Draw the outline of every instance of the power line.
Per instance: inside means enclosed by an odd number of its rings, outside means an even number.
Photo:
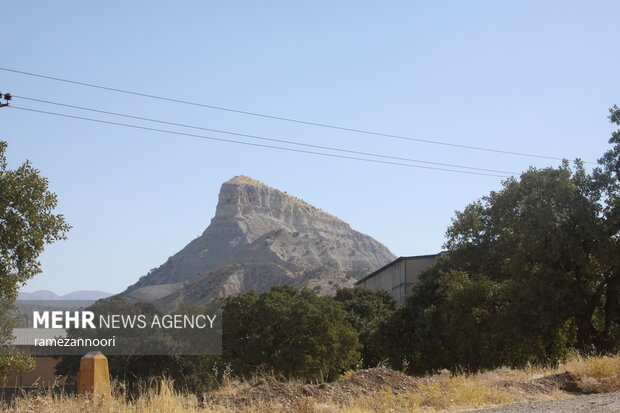
[[[434,140],[416,138],[405,136],[348,127],[284,117],[218,106],[154,95],[122,89],[115,88],[94,84],[66,79],[1,67],[0,70],[30,76],[104,90],[132,95],[165,101],[200,107],[258,117],[301,124],[319,127],[390,138],[440,145],[465,149],[498,153],[520,156],[554,160],[563,160],[562,158],[512,151],[467,145],[457,144]]]
[[[508,176],[478,172],[459,170],[401,163],[349,156],[305,150],[282,147],[273,145],[269,145],[239,141],[202,135],[193,134],[148,127],[90,118],[53,112],[39,110],[11,105],[8,108],[38,113],[52,115],[67,118],[76,119],[105,124],[120,126],[157,132],[198,138],[222,142],[287,151],[301,153],[361,161],[384,164],[402,166],[414,168],[437,170],[475,175],[489,176],[503,178],[508,178]]]
[[[163,124],[213,132],[244,137],[266,141],[290,144],[300,146],[334,151],[359,155],[370,156],[388,159],[428,164],[488,172],[505,174],[518,175],[518,172],[513,172],[465,166],[453,164],[428,161],[418,160],[409,158],[399,157],[366,152],[349,150],[345,149],[304,143],[287,140],[233,132],[184,124],[137,116],[85,107],[21,96],[13,95],[13,97],[31,101],[93,112],[98,113]]]

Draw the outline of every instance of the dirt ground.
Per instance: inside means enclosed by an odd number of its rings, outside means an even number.
[[[260,404],[273,404],[283,406],[293,406],[303,402],[324,403],[336,405],[343,405],[360,396],[370,394],[389,389],[396,394],[411,392],[415,390],[420,380],[392,370],[379,368],[363,370],[349,377],[334,382],[315,385],[280,381],[268,376],[257,379],[250,383],[244,383],[236,382],[217,391],[207,395],[207,403],[215,405],[242,406],[250,406]]]
[[[539,413],[543,412],[548,413],[616,413],[620,412],[620,393],[610,393],[590,395],[584,395],[564,400],[556,400],[540,402],[536,402],[516,403],[493,409],[471,411],[469,412],[490,413]]]

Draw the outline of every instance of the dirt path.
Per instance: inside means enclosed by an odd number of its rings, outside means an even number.
[[[500,413],[565,413],[616,413],[620,412],[620,392],[592,395],[576,396],[569,399],[539,402],[535,402],[517,403],[494,409],[471,411],[469,412]]]

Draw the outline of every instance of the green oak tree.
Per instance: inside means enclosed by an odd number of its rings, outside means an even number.
[[[69,226],[62,215],[52,213],[57,205],[57,196],[48,190],[48,181],[27,161],[15,169],[9,169],[6,155],[7,143],[0,140],[0,301],[2,305],[0,309],[0,344],[3,356],[0,356],[0,381],[16,370],[24,370],[32,365],[28,360],[11,351],[13,319],[11,315],[19,287],[41,271],[38,259],[45,245],[64,238]]]
[[[275,286],[269,292],[259,293],[251,292],[223,299],[223,349],[222,362],[229,364],[233,374],[246,378],[259,371],[270,371],[286,378],[297,378],[309,381],[320,381],[333,379],[359,359],[357,334],[345,321],[346,313],[331,297],[320,297],[307,288],[301,290],[286,286]]]
[[[607,251],[601,259],[602,265],[614,269],[606,274],[603,298],[604,302],[603,307],[602,324],[599,322],[599,330],[596,332],[603,347],[609,351],[617,350],[620,339],[620,212],[620,130],[615,130],[608,142],[613,145],[611,149],[607,151],[599,161],[600,167],[594,170],[592,180],[595,190],[602,192],[604,201],[603,214],[606,234],[610,240],[607,246]],[[620,108],[615,104],[610,110],[609,120],[615,125],[620,126]]]
[[[481,369],[505,365],[521,366],[529,362],[556,362],[572,348],[588,352],[613,352],[620,349],[620,275],[619,224],[620,132],[615,131],[610,140],[612,147],[599,161],[600,165],[589,175],[579,160],[571,168],[566,160],[559,168],[529,169],[517,179],[511,178],[505,181],[501,190],[493,192],[458,212],[447,232],[446,252],[436,264],[421,275],[408,304],[380,328],[384,352],[396,366],[407,358],[411,371],[418,372],[447,368]],[[618,125],[620,116],[618,107],[611,109],[610,120]]]
[[[358,287],[354,288],[345,288],[337,290],[334,299],[341,304],[346,313],[346,322],[357,331],[361,347],[360,351],[364,367],[376,367],[382,360],[375,343],[371,338],[373,334],[381,323],[387,320],[397,309],[400,305],[394,299],[389,292],[382,290],[371,290]]]

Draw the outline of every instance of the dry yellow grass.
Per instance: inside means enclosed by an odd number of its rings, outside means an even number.
[[[501,390],[480,382],[476,379],[463,376],[455,377],[442,377],[438,379],[432,379],[420,385],[416,392],[396,395],[387,389],[380,393],[378,398],[376,395],[364,397],[352,406],[347,406],[335,411],[351,413],[358,412],[426,412],[453,411],[464,409],[471,409],[494,406],[517,401],[513,396]]]
[[[588,393],[600,393],[605,392],[620,391],[620,356],[608,356],[584,358],[576,355],[560,367],[574,374],[578,379],[578,386],[581,391]]]
[[[165,378],[145,389],[137,400],[127,401],[118,394],[106,400],[47,394],[36,396],[25,396],[18,398],[9,406],[2,406],[7,413],[50,412],[76,413],[81,412],[156,413],[214,413],[235,412],[239,413],[280,412],[360,413],[377,412],[451,412],[489,407],[526,400],[543,400],[572,397],[560,389],[540,391],[541,387],[536,387],[537,380],[557,374],[569,372],[578,389],[584,392],[620,391],[620,356],[598,357],[587,358],[575,356],[556,368],[532,367],[518,370],[504,368],[472,375],[462,375],[439,374],[421,379],[414,391],[396,395],[390,388],[355,399],[343,406],[316,401],[310,398],[298,400],[293,407],[259,402],[252,405],[235,407],[202,404],[195,396],[181,394],[174,390],[174,382]],[[219,391],[232,392],[236,386],[232,383]]]

